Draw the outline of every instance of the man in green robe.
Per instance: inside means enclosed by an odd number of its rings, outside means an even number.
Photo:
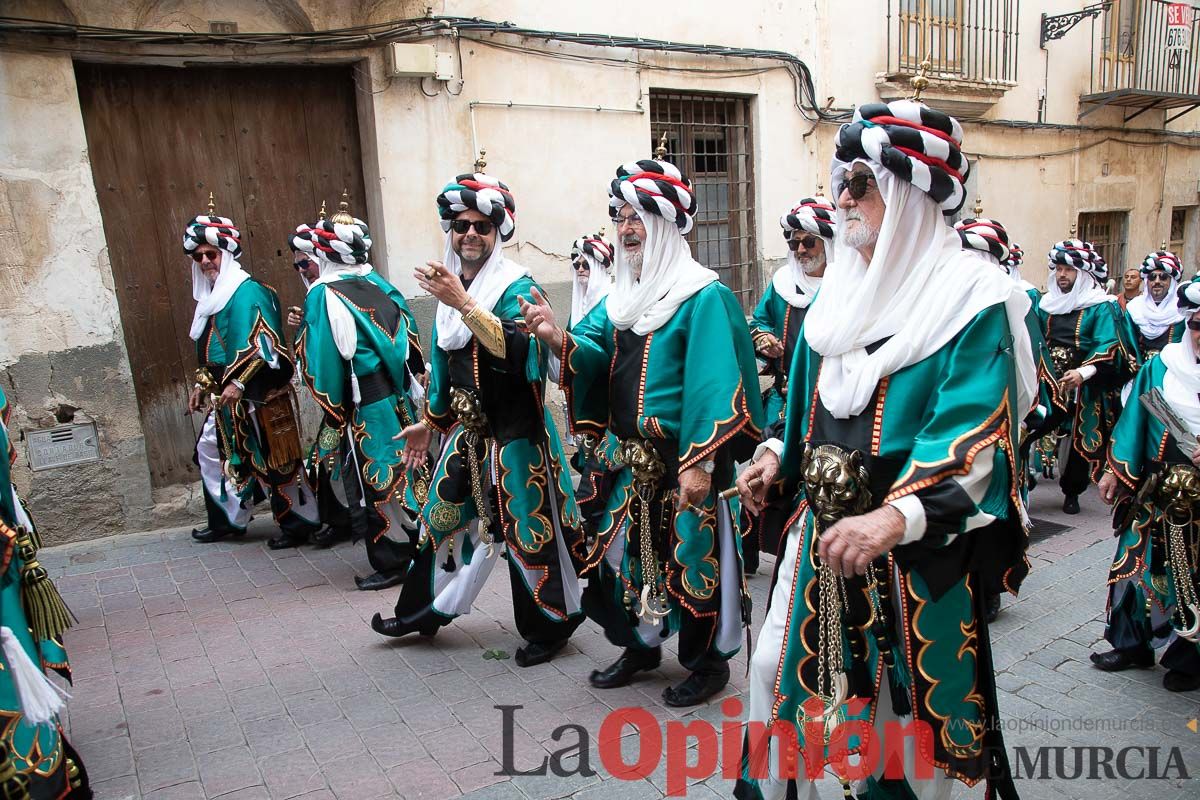
[[[352,536],[348,503],[341,478],[342,460],[340,456],[332,458],[320,455],[320,442],[323,437],[338,436],[336,429],[329,433],[324,432],[329,427],[326,420],[322,418],[316,438],[310,447],[304,470],[310,487],[315,495],[322,528],[310,536],[313,545],[319,548],[328,548],[340,541],[350,540]],[[316,258],[297,248],[292,236],[288,236],[288,243],[293,252],[293,265],[306,290],[320,277],[320,264]],[[297,334],[303,322],[303,309],[298,306],[288,307],[287,324]],[[306,224],[298,227],[297,233],[310,227]]]
[[[1181,341],[1184,335],[1183,314],[1178,310],[1176,298],[1178,286],[1183,274],[1182,265],[1177,255],[1164,249],[1147,254],[1140,268],[1142,293],[1126,303],[1125,311],[1127,326],[1136,336],[1138,350],[1142,364],[1147,363],[1169,343]]]
[[[788,373],[805,314],[818,289],[831,255],[836,232],[835,207],[824,197],[801,199],[779,220],[788,246],[787,263],[776,271],[755,310],[750,326],[757,356],[765,361],[767,373],[773,377],[773,385],[762,394],[767,436],[781,436],[783,427]],[[783,494],[773,490],[762,512],[757,515],[742,514],[743,554],[747,575],[757,571],[760,551],[777,556],[785,524],[793,509]]]
[[[412,466],[426,463],[432,430],[443,436],[422,515],[422,546],[390,619],[375,614],[372,628],[385,636],[432,635],[459,615],[467,613],[502,552],[506,555],[516,629],[525,642],[513,659],[522,668],[544,663],[560,652],[583,619],[579,582],[569,553],[580,544],[580,521],[562,446],[545,401],[548,352],[526,329],[517,300],[537,289],[528,269],[505,257],[501,244],[515,234],[515,201],[507,185],[480,172],[457,176],[436,198],[446,240],[443,260],[429,262],[414,275],[421,287],[438,299],[427,406],[423,420],[404,430],[406,461]]]
[[[0,673],[0,717],[3,733],[0,737],[0,796],[38,800],[82,800],[93,797],[82,761],[66,739],[54,710],[62,708],[62,698],[43,673],[54,671],[70,683],[71,673],[61,636],[71,621],[67,608],[35,556],[40,545],[36,529],[11,480],[11,466],[17,455],[8,429],[11,407],[0,389],[0,651],[2,658]]]
[[[251,278],[238,261],[241,254],[240,233],[229,218],[217,217],[210,197],[208,213],[196,216],[185,228],[182,247],[192,260],[193,296],[197,303],[189,334],[196,343],[198,368],[188,407],[190,412],[205,411],[204,423],[196,447],[208,522],[205,528],[191,531],[195,541],[213,542],[230,535],[243,536],[255,503],[267,496],[282,534],[267,541],[272,550],[302,545],[320,526],[315,498],[303,476],[298,423],[290,381],[296,369],[283,341],[280,305],[275,290]]]
[[[1105,636],[1113,649],[1090,656],[1096,668],[1107,671],[1154,667],[1156,646],[1170,642],[1162,656],[1163,686],[1173,693],[1200,689],[1200,561],[1196,555],[1200,542],[1200,526],[1194,513],[1200,505],[1200,367],[1200,284],[1192,282],[1181,287],[1176,294],[1187,329],[1181,342],[1169,343],[1139,370],[1128,401],[1113,431],[1106,470],[1098,485],[1103,501],[1116,504],[1114,525],[1118,530],[1118,546],[1109,578],[1110,594]],[[1155,390],[1185,428],[1182,441],[1142,404],[1141,398]]]
[[[728,684],[730,659],[740,647],[742,626],[749,622],[742,578],[736,508],[718,494],[734,482],[734,463],[747,457],[761,430],[762,417],[752,340],[737,300],[712,271],[694,261],[684,235],[692,226],[697,204],[689,180],[661,157],[620,166],[610,188],[610,211],[616,224],[615,284],[607,299],[568,333],[561,329],[540,293],[523,305],[528,328],[561,355],[561,383],[568,398],[573,433],[610,431],[618,440],[621,468],[612,487],[590,551],[578,554],[590,571],[583,604],[588,615],[604,627],[608,640],[625,651],[610,667],[591,673],[590,685],[603,689],[628,685],[639,672],[658,668],[664,639],[679,632],[679,660],[691,675],[662,693],[666,705],[692,706],[703,702]]]
[[[1119,388],[1131,378],[1138,364],[1136,345],[1115,298],[1104,291],[1108,265],[1090,242],[1072,239],[1056,243],[1047,256],[1051,272],[1047,291],[1037,306],[1039,320],[1059,378],[1062,406],[1058,406],[1031,435],[1035,439],[1063,430],[1069,441],[1059,483],[1064,496],[1063,511],[1068,514],[1079,514],[1079,497],[1091,482],[1100,478],[1110,433],[1119,411]]]
[[[1021,495],[1024,507],[1028,506],[1028,482],[1030,477],[1029,448],[1025,431],[1041,424],[1056,405],[1060,405],[1057,378],[1036,310],[1036,303],[1041,293],[1021,277],[1019,270],[1023,255],[1018,247],[1010,243],[1007,229],[998,221],[977,216],[961,220],[954,226],[965,250],[975,252],[990,265],[998,267],[1018,284],[1031,300],[1031,306],[1024,319],[1039,382],[1038,393],[1035,405],[1024,418],[1021,437],[1020,460]],[[994,622],[999,613],[1004,586],[996,585],[988,587],[987,622]],[[980,214],[983,210],[977,203],[976,214]]]
[[[1025,320],[1030,301],[1015,282],[966,251],[943,216],[961,208],[969,166],[961,152],[962,130],[957,121],[914,100],[864,105],[839,132],[832,180],[838,204],[838,258],[808,314],[792,366],[783,440],[767,441],[737,483],[749,509],[758,511],[767,487],[781,478],[798,500],[751,665],[748,741],[735,798],[747,800],[815,799],[821,770],[830,763],[850,797],[850,780],[859,780],[859,798],[948,797],[952,778],[971,785],[986,778],[1006,798],[1016,798],[1000,738],[983,588],[1000,583],[1015,592],[1027,570],[1015,451],[1020,422],[1032,405],[1036,378]],[[899,740],[891,723],[912,716],[921,746]],[[848,753],[874,753],[855,773],[841,756]],[[782,736],[757,736],[772,723]],[[800,754],[781,744],[797,740]]]
[[[377,275],[368,260],[372,241],[366,223],[349,215],[345,199],[339,211],[326,221],[323,216],[313,226],[300,226],[290,241],[297,250],[312,254],[320,263],[320,274],[308,287],[301,326],[295,342],[303,379],[324,414],[315,457],[333,481],[341,481],[353,535],[364,540],[373,574],[355,579],[360,591],[380,590],[401,583],[411,566],[417,536],[414,521],[427,487],[422,478],[404,467],[402,431],[418,419],[412,395],[421,388],[412,366],[424,371],[416,324],[402,295]]]

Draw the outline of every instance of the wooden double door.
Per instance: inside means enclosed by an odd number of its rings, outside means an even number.
[[[353,67],[167,68],[77,63],[76,73],[90,156],[154,487],[198,479],[191,455],[201,419],[186,416],[186,399],[196,364],[194,345],[187,336],[193,314],[190,262],[180,246],[185,223],[205,210],[210,190],[215,196],[217,215],[230,217],[242,231],[243,265],[256,279],[275,287],[284,306],[302,304],[303,287],[293,266],[287,238],[299,223],[314,221],[323,199],[335,210],[343,188],[348,189],[354,215],[366,217]]]

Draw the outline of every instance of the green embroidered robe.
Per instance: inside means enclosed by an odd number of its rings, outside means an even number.
[[[762,413],[753,348],[742,311],[730,290],[714,281],[685,301],[666,324],[646,336],[616,329],[609,318],[606,299],[565,336],[561,357],[563,389],[567,396],[572,433],[598,435],[607,429],[616,439],[650,439],[664,461],[667,473],[660,485],[665,492],[676,489],[678,474],[705,461],[715,461],[711,492],[700,505],[706,513],[673,513],[674,501],[663,500],[664,513],[671,513],[670,540],[660,558],[666,569],[666,589],[674,605],[685,603],[696,617],[715,617],[719,609],[719,543],[717,537],[716,494],[734,483],[733,461],[747,458],[762,428]],[[627,530],[633,503],[633,474],[627,465],[616,474],[598,524],[598,540],[588,553],[576,553],[586,569],[597,565],[615,536],[622,533],[628,538],[619,574],[624,587],[636,597],[643,585],[636,534]]]
[[[1052,356],[1056,354],[1060,373],[1083,366],[1094,366],[1097,373],[1079,389],[1077,402],[1061,397],[1060,402],[1072,406],[1070,432],[1073,447],[1088,462],[1092,480],[1096,482],[1103,467],[1108,439],[1120,411],[1119,388],[1132,377],[1138,362],[1137,343],[1123,312],[1115,302],[1103,302],[1092,306],[1063,314],[1051,315],[1038,306],[1037,311],[1041,329]]]
[[[314,454],[329,465],[331,480],[340,479],[341,432],[352,435],[363,458],[358,466],[362,483],[372,501],[378,504],[397,499],[408,508],[419,509],[411,473],[403,468],[404,439],[398,438],[401,431],[419,419],[409,396],[412,366],[423,362],[416,323],[401,293],[372,271],[366,277],[352,276],[313,285],[306,296],[303,323],[295,342],[303,380],[326,415]],[[354,320],[357,348],[349,361],[338,350],[330,320],[329,303],[340,302]],[[354,385],[359,386],[359,401],[355,402]]]
[[[1154,489],[1164,471],[1175,465],[1191,465],[1163,424],[1146,410],[1138,398],[1155,387],[1161,391],[1167,367],[1156,355],[1138,372],[1129,398],[1113,431],[1106,463],[1132,497],[1118,505],[1114,518],[1122,524],[1118,533],[1118,544],[1108,581],[1113,587],[1125,579],[1132,580],[1132,590],[1126,598],[1110,597],[1110,611],[1127,615],[1130,623],[1141,633],[1140,641],[1147,642],[1170,631],[1155,631],[1147,611],[1147,600],[1152,601],[1162,615],[1172,614],[1175,626],[1181,624],[1176,604],[1173,573],[1167,557],[1165,501]],[[1200,532],[1195,523],[1188,526],[1188,538],[1193,547]],[[1191,575],[1194,584],[1200,580],[1200,575]],[[1121,609],[1112,608],[1117,603],[1124,603]]]
[[[62,642],[55,639],[34,641],[22,602],[22,572],[25,565],[18,546],[18,525],[32,530],[31,522],[12,486],[11,465],[17,456],[7,428],[11,408],[4,393],[0,389],[0,624],[11,629],[28,657],[44,671],[54,670],[70,682],[71,672]],[[16,770],[29,778],[30,797],[34,800],[45,800],[62,797],[68,789],[66,758],[70,755],[58,723],[31,726],[25,719],[8,668],[0,671],[0,737]]]
[[[496,502],[492,502],[493,534],[507,542],[509,556],[521,562],[526,588],[545,618],[560,622],[578,614],[568,610],[567,589],[563,583],[556,537],[562,535],[569,551],[580,546],[580,517],[560,437],[544,398],[549,369],[547,349],[527,331],[517,298],[531,299],[536,282],[526,275],[513,282],[489,310],[501,320],[505,342],[504,359],[491,354],[474,335],[461,349],[449,352],[437,345],[438,333],[434,325],[426,422],[445,437],[422,514],[431,540],[426,546],[436,547],[480,517],[470,486],[466,435],[451,405],[451,389],[465,390],[477,397],[485,414],[490,442],[480,467],[485,479],[489,472],[496,490]],[[471,562],[471,537],[464,537],[463,560]]]
[[[794,724],[803,750],[805,733],[801,709],[816,694],[819,627],[813,609],[820,608],[816,533],[811,509],[799,487],[805,445],[831,444],[861,453],[869,477],[870,507],[915,494],[924,509],[927,527],[922,539],[895,547],[888,558],[887,575],[901,586],[886,612],[894,641],[899,640],[898,669],[886,670],[870,630],[871,612],[864,578],[846,579],[848,608],[843,616],[851,701],[842,707],[845,720],[873,720],[878,702],[892,702],[892,692],[904,692],[916,718],[932,727],[932,763],[971,785],[985,775],[985,729],[995,712],[989,644],[980,627],[985,587],[1002,584],[1015,593],[1028,570],[1025,554],[1027,539],[1020,517],[1016,453],[1018,422],[1025,410],[1016,408],[1017,389],[1011,336],[1003,304],[987,308],[937,352],[882,379],[864,412],[845,420],[834,419],[821,403],[817,387],[823,359],[800,338],[792,368],[781,475],[802,498],[793,521],[800,523],[800,541],[773,707],[779,722]],[[957,479],[980,469],[990,470],[985,484],[968,493]],[[743,775],[741,798],[762,797],[755,780]],[[857,736],[850,739],[851,753],[861,746]]]
[[[761,331],[774,335],[785,346],[782,358],[767,359],[767,374],[773,375],[774,383],[763,394],[764,424],[768,426],[784,417],[788,369],[791,364],[802,323],[808,308],[793,308],[777,290],[771,282],[765,290],[750,321],[751,332]]]
[[[223,308],[209,319],[202,335],[196,342],[198,364],[210,374],[215,384],[214,393],[219,394],[234,379],[245,385],[244,399],[260,404],[271,391],[287,386],[294,373],[294,365],[284,343],[280,306],[277,295],[272,288],[250,278],[241,284]],[[253,488],[252,478],[268,479],[267,451],[243,402],[231,409],[225,406],[216,412],[216,427],[221,450],[233,474],[237,492],[245,498]],[[260,360],[266,364],[254,371],[254,363]]]

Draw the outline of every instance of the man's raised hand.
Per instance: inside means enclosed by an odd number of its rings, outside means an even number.
[[[532,301],[527,301],[522,296],[518,298],[520,310],[524,316],[528,330],[548,345],[557,349],[562,345],[563,330],[557,325],[552,307],[537,287],[532,287]]]

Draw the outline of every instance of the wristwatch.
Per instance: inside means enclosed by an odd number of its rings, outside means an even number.
[[[712,460],[706,460],[698,463],[698,465],[706,474],[711,475],[714,473],[715,467],[715,462]]]

